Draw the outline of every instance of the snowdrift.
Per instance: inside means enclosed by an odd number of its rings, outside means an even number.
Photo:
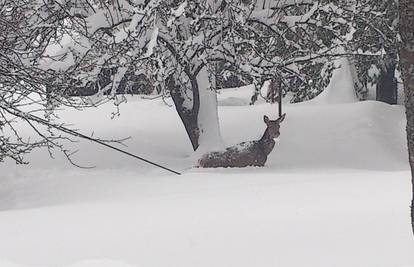
[[[335,60],[334,65],[335,69],[333,71],[331,80],[327,87],[315,98],[309,101],[309,103],[318,104],[331,104],[350,103],[354,103],[358,101],[355,92],[354,81],[351,66],[349,60],[346,58],[342,58]]]
[[[331,105],[310,103],[292,104],[285,104],[284,111],[288,114],[281,128],[281,134],[279,142],[270,156],[266,169],[270,171],[281,170],[291,170],[307,168],[343,168],[377,170],[407,170],[406,157],[406,143],[404,129],[405,125],[404,110],[402,106],[392,106],[373,101]],[[191,160],[192,150],[184,129],[173,107],[166,106],[162,101],[131,98],[129,102],[121,107],[121,116],[111,120],[110,115],[115,108],[110,104],[86,111],[67,111],[60,114],[62,118],[72,123],[84,133],[109,139],[131,137],[122,148],[179,170],[187,170],[194,166]],[[227,146],[248,140],[260,138],[264,130],[263,115],[267,115],[271,118],[277,118],[277,105],[263,104],[251,106],[223,106],[218,109],[223,137]],[[74,159],[83,166],[96,166],[96,170],[123,168],[140,169],[140,173],[164,173],[152,167],[91,143],[81,140],[77,143],[68,145],[80,150]],[[58,152],[53,161],[45,151],[36,151],[27,158],[31,163],[27,168],[34,169],[74,169]],[[26,168],[10,163],[2,167],[9,171]]]
[[[121,107],[121,116],[110,120],[110,114],[115,108],[110,104],[86,111],[62,111],[60,117],[71,122],[84,133],[107,138],[133,137],[124,149],[184,172],[184,176],[176,176],[82,140],[72,146],[80,149],[75,159],[84,166],[97,166],[93,169],[79,169],[72,166],[58,152],[54,160],[50,159],[46,151],[37,151],[28,158],[32,163],[27,166],[16,166],[11,162],[1,165],[0,182],[0,260],[0,267],[163,267],[167,266],[194,267],[228,266],[293,267],[309,266],[328,267],[334,266],[395,267],[414,265],[414,248],[409,221],[410,183],[404,132],[404,109],[400,106],[391,106],[375,102],[363,102],[335,104],[309,103],[285,105],[286,119],[282,125],[280,139],[264,168],[226,169],[206,170],[193,168],[192,150],[175,110],[159,100],[149,101],[135,97]],[[264,130],[263,115],[277,118],[277,106],[263,103],[254,106],[223,105],[219,109],[223,137],[227,145],[261,137]],[[250,94],[241,91],[237,98],[244,99]]]

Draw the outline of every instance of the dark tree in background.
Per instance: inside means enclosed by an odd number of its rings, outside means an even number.
[[[399,6],[400,16],[400,33],[402,41],[400,49],[400,61],[403,77],[405,94],[406,98],[405,102],[407,121],[407,134],[409,158],[409,162],[411,167],[413,191],[414,193],[414,30],[414,1],[410,0],[400,0]],[[411,222],[414,232],[414,197],[411,206]]]
[[[377,81],[376,88],[376,100],[390,104],[397,104],[397,79],[395,78],[396,66],[396,59],[385,66],[383,70],[381,70],[380,74]]]
[[[352,24],[355,31],[351,45],[356,54],[355,59],[355,63],[358,74],[359,85],[356,85],[361,92],[376,91],[376,100],[391,104],[396,104],[397,100],[397,85],[395,75],[397,60],[398,8],[397,1],[381,0],[364,0],[362,1],[356,1],[355,10],[356,11],[352,18]]]
[[[290,92],[293,97],[291,102],[300,102],[311,99],[323,91],[329,84],[333,68],[333,58],[328,55],[336,54],[340,56],[347,56],[355,72],[354,80],[356,93],[359,99],[364,100],[368,98],[370,92],[376,92],[376,100],[392,104],[396,103],[397,89],[395,75],[395,69],[397,62],[398,7],[396,1],[382,0],[319,0],[315,1],[295,1],[295,4],[285,6],[281,9],[274,9],[274,16],[283,16],[274,27],[270,34],[278,44],[276,49],[269,51],[282,60],[286,54],[297,53],[297,58],[316,53],[322,47],[331,47],[330,53],[316,61],[298,61],[287,69],[279,69],[275,76],[282,78],[282,87],[285,92]],[[268,49],[264,46],[263,52],[268,54]],[[270,0],[262,0],[266,2],[273,2]],[[296,21],[294,17],[301,17]]]

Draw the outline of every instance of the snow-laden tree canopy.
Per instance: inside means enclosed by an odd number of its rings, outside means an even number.
[[[35,102],[50,116],[53,107],[57,105],[75,106],[89,104],[68,97],[73,91],[88,88],[100,95],[104,93],[115,99],[117,87],[129,87],[130,77],[144,77],[152,87],[173,98],[178,113],[184,124],[194,149],[203,143],[208,146],[220,146],[220,138],[214,90],[218,79],[223,80],[236,75],[261,87],[265,81],[271,79],[279,81],[286,91],[296,91],[299,99],[305,99],[318,93],[328,84],[332,65],[328,58],[345,53],[353,53],[348,44],[353,40],[360,21],[355,14],[366,12],[367,3],[358,1],[259,0],[32,0],[4,0],[0,7],[1,44],[0,69],[1,114],[4,115],[0,125],[13,129],[12,123],[6,116],[15,116],[28,120],[27,114],[20,105]],[[3,154],[14,154],[16,148],[8,147],[10,143],[19,144],[23,140],[18,138],[13,142],[2,136],[2,148]],[[51,146],[50,139],[40,134],[42,140]]]

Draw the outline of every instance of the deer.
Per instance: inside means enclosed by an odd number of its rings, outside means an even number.
[[[250,166],[256,166],[261,167],[265,165],[268,156],[275,146],[275,140],[273,139],[280,137],[280,124],[285,118],[286,114],[284,114],[276,120],[270,120],[268,116],[264,115],[263,120],[267,127],[262,137],[258,140],[243,142],[233,146],[228,147],[223,151],[208,152],[201,157],[198,162],[198,167],[204,168],[233,167],[238,167],[238,168]]]

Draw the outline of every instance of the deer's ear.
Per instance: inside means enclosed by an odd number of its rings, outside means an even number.
[[[269,123],[269,119],[268,116],[264,115],[264,121],[267,125]]]
[[[283,122],[285,118],[286,114],[285,112],[278,120],[279,123]]]

